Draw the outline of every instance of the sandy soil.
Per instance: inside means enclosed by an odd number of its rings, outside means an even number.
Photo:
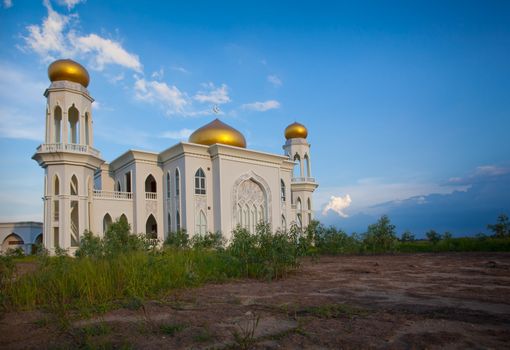
[[[38,311],[5,314],[0,321],[0,348],[12,349],[31,348],[124,348],[147,349],[173,348],[290,349],[336,349],[340,348],[425,349],[445,348],[452,349],[497,349],[510,348],[510,254],[498,253],[451,253],[447,254],[424,254],[371,256],[323,257],[316,261],[306,260],[299,271],[285,279],[271,282],[245,280],[174,292],[168,298],[110,312],[98,317],[75,320],[65,328],[59,318]]]

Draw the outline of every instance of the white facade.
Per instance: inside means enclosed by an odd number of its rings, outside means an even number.
[[[307,226],[312,217],[312,193],[318,185],[311,176],[310,147],[305,138],[288,139],[284,147],[285,155],[277,155],[221,144],[206,145],[184,142],[179,143],[159,153],[129,150],[111,162],[105,163],[99,152],[93,148],[92,99],[84,85],[69,81],[53,81],[45,93],[48,101],[46,115],[46,140],[37,150],[33,157],[45,171],[44,204],[44,245],[52,252],[57,245],[73,252],[79,245],[80,237],[86,229],[101,236],[111,223],[122,216],[126,218],[135,233],[146,233],[163,241],[169,233],[183,228],[191,235],[220,231],[227,239],[238,224],[253,232],[258,221],[268,222],[272,228],[285,230],[295,223],[302,227]]]

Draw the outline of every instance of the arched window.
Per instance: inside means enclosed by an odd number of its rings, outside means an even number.
[[[205,235],[207,232],[207,221],[206,216],[203,210],[200,210],[199,214],[197,215],[196,222],[196,227],[195,232],[196,234]]]
[[[122,189],[121,190],[121,185],[120,181],[117,181],[116,187],[116,191],[120,192]]]
[[[168,212],[167,217],[167,233],[168,233],[172,232],[171,225],[171,216],[170,212]]]
[[[307,177],[311,177],[311,172],[309,158],[307,154],[306,153],[304,157],[305,165],[306,175]]]
[[[152,175],[148,175],[145,181],[145,192],[157,193],[157,186],[156,181]]]
[[[61,128],[62,122],[62,110],[60,106],[56,106],[54,112],[54,142],[56,143],[60,143],[61,141],[61,132],[62,126]]]
[[[293,177],[295,177],[302,176],[301,169],[301,160],[300,156],[296,153],[294,157],[294,160],[295,164],[293,170]],[[297,170],[296,171],[296,166],[299,169]]]
[[[180,213],[178,209],[176,212],[176,229],[177,231],[181,230],[181,222]]]
[[[180,169],[176,168],[175,173],[175,190],[177,197],[180,193],[180,175],[179,170]]]
[[[298,212],[302,211],[302,205],[301,198],[298,197],[296,208]]]
[[[152,214],[150,214],[146,222],[146,233],[147,237],[152,238],[157,238],[157,224],[156,220]]]
[[[85,114],[85,144],[88,145],[90,144],[90,130],[89,132],[90,124],[89,126],[90,122],[89,114],[87,111]]]
[[[281,220],[281,228],[284,232],[285,231],[287,226],[286,221],[286,219],[284,215],[282,215]]]
[[[79,142],[79,113],[77,109],[74,105],[70,107],[68,111],[69,131],[68,140],[69,143],[78,144]]]
[[[57,175],[55,175],[54,178],[53,185],[54,183],[53,190],[54,195],[59,195],[60,191],[59,184],[59,179]]]
[[[74,174],[71,179],[70,188],[70,194],[73,195],[78,195],[78,181],[76,176]]]
[[[112,219],[110,215],[108,213],[104,216],[103,221],[103,234],[107,232],[112,223]]]
[[[166,183],[167,187],[167,198],[171,198],[171,177],[169,172],[167,172],[166,180],[167,184]]]
[[[196,171],[195,176],[195,194],[202,194],[202,195],[206,194],[205,179],[205,174],[201,167]]]
[[[281,180],[281,201],[284,202],[286,201],[286,189],[285,184],[282,178]]]
[[[125,214],[122,214],[119,219],[119,221],[123,221],[127,223],[128,223],[128,220]]]

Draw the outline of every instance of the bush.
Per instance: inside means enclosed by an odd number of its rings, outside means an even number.
[[[177,248],[185,248],[189,247],[189,237],[186,231],[187,230],[179,230],[176,232],[169,232],[167,238],[164,243],[167,246]]]

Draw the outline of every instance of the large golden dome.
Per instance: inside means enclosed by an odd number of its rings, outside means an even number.
[[[295,122],[291,124],[285,129],[285,137],[288,141],[288,139],[297,138],[306,138],[308,134],[308,132],[305,126],[299,123]]]
[[[89,75],[87,71],[83,66],[76,62],[72,60],[68,59],[61,59],[53,62],[48,68],[48,76],[51,82],[57,81],[64,80],[75,82],[87,87],[90,80]]]
[[[246,141],[243,135],[237,130],[222,122],[218,119],[215,120],[201,127],[191,134],[188,142],[206,145],[212,145],[217,143],[246,148]]]

